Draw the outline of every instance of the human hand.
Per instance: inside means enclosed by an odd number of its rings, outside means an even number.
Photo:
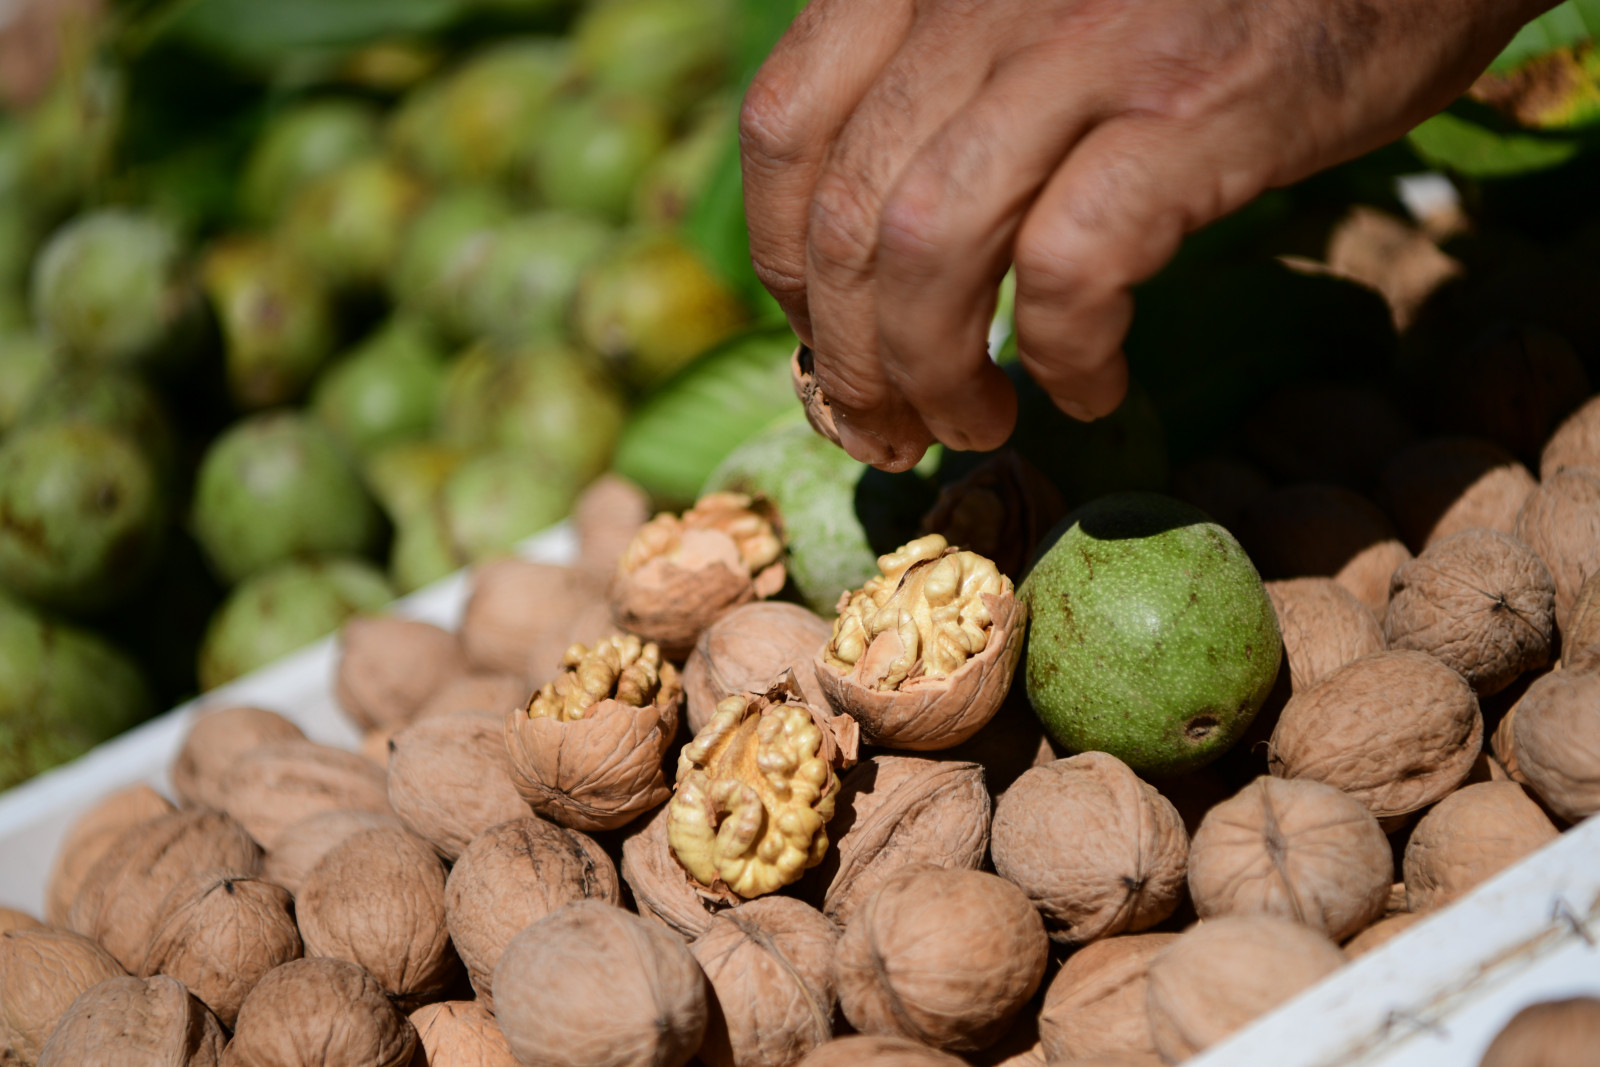
[[[756,271],[814,354],[814,373],[850,455],[892,471],[911,467],[934,439],[960,449],[992,449],[1004,443],[1015,423],[1015,393],[985,351],[998,282],[1011,263],[1017,270],[1015,318],[1021,363],[1064,412],[1085,420],[1111,413],[1127,391],[1127,371],[1120,347],[1134,311],[1130,288],[1160,270],[1185,236],[1258,195],[1391,141],[1459,95],[1524,22],[1552,4],[1544,0],[812,0],[771,54],[748,92],[740,121],[746,210]]]

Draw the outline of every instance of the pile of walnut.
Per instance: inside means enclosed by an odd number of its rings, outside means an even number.
[[[1245,495],[1240,464],[1188,470],[1178,490],[1220,501],[1259,546],[1318,560],[1270,563],[1289,578],[1269,582],[1287,649],[1278,690],[1244,743],[1204,772],[1151,783],[1102,752],[1056,758],[1013,680],[1027,624],[1012,585],[1022,548],[980,556],[931,533],[880,559],[882,575],[843,595],[833,621],[772,597],[785,587],[782,519],[760,501],[718,493],[684,514],[650,518],[633,487],[603,479],[576,511],[582,553],[571,568],[510,559],[480,567],[459,633],[389,616],[350,622],[335,686],[340,704],[369,734],[360,755],[314,743],[273,711],[233,706],[198,717],[170,774],[176,805],[144,785],[108,797],[68,835],[51,878],[47,922],[0,914],[0,1063],[217,1063],[253,1067],[554,1067],[1174,1063],[1202,1050],[1600,810],[1600,407],[1600,400],[1574,414],[1547,447],[1543,482],[1490,445],[1448,440],[1408,448],[1383,466],[1399,529],[1352,491],[1316,486]],[[1375,516],[1381,527],[1345,559],[1328,544]]]

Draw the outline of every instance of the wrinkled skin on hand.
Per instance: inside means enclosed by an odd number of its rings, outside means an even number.
[[[844,447],[856,458],[895,471],[912,466],[932,439],[962,449],[996,449],[1015,421],[1016,398],[1003,372],[986,357],[986,337],[999,279],[1011,263],[1017,274],[1016,323],[1021,363],[1068,414],[1087,420],[1115,410],[1129,381],[1120,347],[1134,310],[1130,289],[1169,261],[1185,235],[1236,209],[1267,188],[1284,185],[1394,139],[1464,90],[1525,21],[1552,4],[1547,0],[1269,0],[1248,4],[1233,0],[883,0],[814,0],[800,14],[752,83],[741,116],[744,190],[755,269],[814,356],[811,369]]]

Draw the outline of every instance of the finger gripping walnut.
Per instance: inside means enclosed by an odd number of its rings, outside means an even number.
[[[668,798],[662,759],[677,730],[681,689],[675,668],[665,661],[658,646],[630,635],[606,638],[589,647],[574,645],[565,656],[562,673],[534,695],[527,705],[506,715],[504,731],[514,785],[536,812],[564,825],[583,830],[611,829],[624,824]]]
[[[1408,910],[1422,913],[1445,905],[1559,836],[1555,826],[1518,783],[1507,781],[1470,784],[1447,797],[1422,817],[1408,839],[1403,864]]]
[[[674,854],[687,872],[706,887],[724,887],[744,899],[772,892],[799,879],[806,869],[818,865],[827,849],[826,823],[832,818],[839,785],[836,769],[854,758],[853,735],[847,735],[846,748],[840,748],[837,731],[849,723],[848,716],[827,717],[803,702],[792,674],[763,694],[744,694],[721,701],[710,722],[680,753],[675,790],[669,806],[668,838]]]
[[[1147,972],[1152,959],[1178,938],[1174,933],[1151,933],[1108,938],[1088,945],[1071,955],[1048,987],[1039,1019],[1039,1033],[1042,1049],[1050,1062],[1129,1053],[1155,1053],[1146,1004]]]
[[[1383,631],[1389,648],[1425,651],[1461,674],[1481,697],[1499,692],[1524,672],[1548,663],[1554,639],[1554,584],[1547,567],[1532,550],[1510,535],[1486,529],[1469,529],[1434,543],[1420,556],[1398,567],[1392,578],[1390,604]]]
[[[679,660],[691,651],[700,633],[728,610],[746,602],[776,594],[784,584],[783,542],[765,502],[742,494],[722,491],[705,496],[680,517],[663,512],[640,528],[620,558],[609,592],[616,624],[661,646],[669,657]]]
[[[1550,672],[1532,684],[1516,706],[1511,732],[1512,747],[1518,772],[1555,814],[1574,822],[1600,810],[1600,673],[1590,669]]]
[[[78,1067],[92,1063],[115,1063],[122,1067],[215,1067],[220,1063],[226,1039],[219,1021],[174,978],[160,976],[144,979],[121,977],[109,979],[84,992],[72,1004],[40,1052],[38,1067]]]
[[[1182,895],[1189,843],[1177,808],[1112,755],[1093,751],[1025,771],[996,803],[990,848],[997,873],[1021,887],[1042,914],[1054,940],[1080,944],[1126,930],[1143,930],[1168,917],[1175,909]]]
[[[1207,812],[1190,846],[1188,877],[1191,897],[1201,920],[1232,914],[1269,914],[1302,923],[1337,941],[1350,936],[1382,916],[1393,879],[1393,860],[1387,838],[1363,803],[1331,786],[1308,779],[1288,780],[1262,777]]]
[[[63,929],[43,928],[0,932],[0,1062],[33,1065],[52,1030],[80,994],[107,979],[123,975],[123,968],[103,949],[91,939]]]
[[[951,547],[941,535],[930,534],[878,559],[881,574],[842,598],[832,635],[815,662],[815,672],[834,709],[855,717],[867,742],[911,751],[951,748],[970,737],[994,716],[1008,691],[1021,652],[1027,612],[1016,596],[1011,581],[987,558]]]
[[[416,1030],[390,1001],[378,981],[358,965],[338,958],[307,958],[282,965],[261,978],[245,1000],[223,1060],[223,1067],[409,1067],[418,1044]]]

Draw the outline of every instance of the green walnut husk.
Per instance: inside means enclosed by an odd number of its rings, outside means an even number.
[[[144,680],[134,661],[92,633],[37,614],[13,602],[0,598],[0,791],[73,758],[147,718],[154,709]]]
[[[444,356],[430,331],[415,320],[396,317],[322,374],[312,394],[312,410],[345,449],[356,456],[364,456],[390,445],[430,434],[438,415],[439,397],[446,371]]]
[[[449,478],[440,491],[440,506],[452,544],[469,560],[478,560],[510,550],[519,542],[565,518],[581,484],[560,472],[551,470],[539,454],[518,450],[502,450],[468,458]]]
[[[112,66],[89,64],[66,64],[49,93],[26,117],[22,134],[22,185],[29,201],[47,216],[56,216],[72,209],[109,177],[115,145],[120,135],[126,109],[127,91],[124,76]]]
[[[80,215],[54,233],[35,261],[31,286],[32,308],[41,327],[73,354],[97,363],[129,365],[173,365],[193,348],[198,327],[199,299],[178,232],[162,220],[123,209],[106,209]]]
[[[539,128],[549,103],[573,70],[569,43],[561,39],[532,37],[500,41],[476,52],[450,74],[423,84],[406,97],[389,128],[390,142],[402,157],[429,178],[448,183],[497,181],[509,178],[526,152],[531,133]]]
[[[433,439],[401,442],[381,448],[365,459],[361,471],[364,482],[386,515],[398,526],[403,526],[406,519],[418,511],[431,506],[443,484],[468,456],[467,450]]]
[[[635,183],[671,139],[667,117],[654,101],[638,96],[589,94],[553,101],[531,149],[530,176],[534,191],[551,207],[620,221],[627,216]]]
[[[245,216],[261,223],[274,219],[307,183],[344,165],[377,152],[382,143],[378,115],[370,105],[352,98],[317,98],[291,107],[271,118],[254,144],[244,168],[240,189],[240,206]]]
[[[212,689],[267,664],[338,629],[353,613],[378,611],[393,598],[393,590],[382,573],[360,559],[337,556],[284,563],[257,574],[235,589],[212,619],[199,652],[198,675],[202,689]]]
[[[336,289],[379,287],[400,252],[407,225],[425,202],[425,188],[416,178],[389,159],[374,156],[347,164],[308,182],[293,199],[284,213],[282,227],[285,242],[317,273]]]
[[[410,593],[450,574],[469,563],[470,559],[463,549],[454,542],[440,502],[436,496],[427,506],[407,513],[397,521],[389,562],[391,579],[400,594]]]
[[[440,440],[464,449],[507,448],[537,456],[540,465],[570,481],[584,483],[605,470],[626,415],[624,402],[612,383],[582,353],[563,345],[530,345],[508,350],[484,343],[461,355],[449,371],[438,426]]]
[[[233,237],[216,244],[207,254],[202,277],[223,335],[226,378],[232,399],[244,410],[278,405],[298,399],[335,348],[337,335],[332,300],[323,282],[281,243],[263,238]]]
[[[719,97],[706,103],[694,118],[687,132],[656,157],[636,182],[632,195],[631,216],[634,221],[648,227],[666,228],[682,223],[704,192],[730,140],[736,136],[737,100],[731,97]]]
[[[219,577],[235,583],[286,560],[310,555],[366,552],[376,543],[381,517],[359,479],[328,432],[312,418],[294,411],[277,411],[244,418],[220,435],[204,456],[197,475],[192,514],[192,529]]]
[[[731,64],[737,18],[729,3],[703,0],[606,0],[589,6],[573,31],[578,68],[586,79],[605,89],[639,94],[663,102],[676,116],[721,84]]]
[[[469,186],[443,191],[424,207],[408,228],[388,284],[391,298],[406,311],[424,316],[445,338],[463,343],[476,336],[468,311],[474,281],[482,274],[493,245],[495,234],[513,217],[514,209],[504,194],[490,187]]]
[[[142,448],[154,465],[154,469],[164,488],[170,489],[177,473],[178,451],[177,429],[162,396],[136,373],[115,368],[67,365],[59,368],[41,383],[18,419],[18,426],[32,426],[61,421],[84,421],[121,433]]]
[[[561,341],[567,334],[571,304],[583,273],[600,258],[616,237],[612,227],[593,218],[566,212],[547,211],[527,214],[505,222],[495,230],[476,269],[465,275],[458,290],[462,323],[470,334],[512,344],[529,341]]]
[[[34,399],[57,372],[62,360],[58,347],[35,332],[24,330],[7,330],[0,334],[0,434],[4,434],[17,424]]]
[[[675,237],[661,233],[643,233],[614,248],[587,272],[579,288],[574,314],[579,340],[603,355],[624,380],[642,390],[660,384],[712,346],[734,334],[746,322],[746,312],[730,289],[714,276],[696,253]]]
[[[133,589],[160,550],[166,512],[160,481],[149,457],[128,436],[80,419],[39,424],[14,431],[0,447],[0,586],[35,603],[73,612],[89,612],[106,608]]]

